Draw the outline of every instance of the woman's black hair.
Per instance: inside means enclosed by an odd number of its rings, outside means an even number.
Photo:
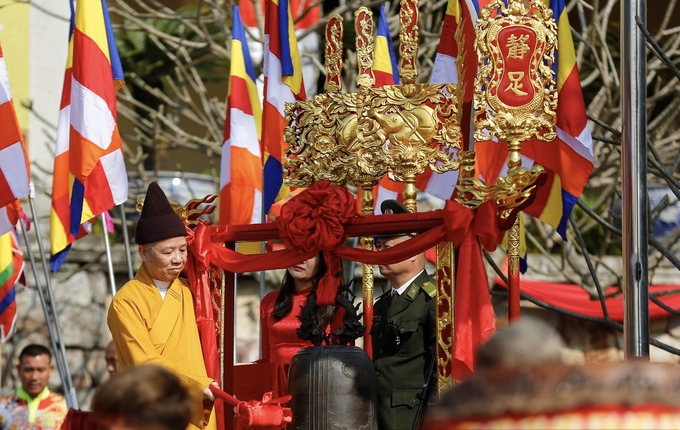
[[[347,285],[342,285],[335,299],[336,305],[317,306],[317,297],[316,293],[320,279],[325,275],[328,269],[323,253],[319,253],[319,267],[312,279],[312,289],[307,295],[305,303],[302,307],[300,316],[298,318],[302,323],[296,331],[299,338],[303,340],[308,340],[315,345],[336,343],[345,344],[363,335],[365,327],[360,321],[361,315],[357,313],[357,306],[353,306],[353,298]],[[272,315],[277,321],[283,319],[291,312],[295,290],[294,280],[286,270],[279,293],[277,297]],[[330,323],[336,310],[341,307],[345,309],[345,314],[343,318],[343,327],[332,332],[333,339],[326,333],[325,329]],[[342,278],[342,271],[334,275]],[[351,301],[348,297],[352,297]]]
[[[278,321],[284,318],[291,312],[293,303],[293,298],[295,291],[295,287],[294,278],[289,274],[288,270],[286,270],[283,277],[281,286],[271,315]],[[319,267],[311,280],[312,284],[312,291],[308,294],[305,306],[306,307],[312,294],[314,295],[314,306],[316,302],[316,291],[319,281],[326,273],[327,269],[327,265],[322,253],[319,253]]]

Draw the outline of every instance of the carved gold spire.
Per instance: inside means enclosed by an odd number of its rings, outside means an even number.
[[[427,167],[439,172],[458,169],[459,161],[453,158],[451,148],[460,148],[461,133],[457,117],[456,87],[454,83],[433,85],[414,83],[417,76],[416,60],[418,45],[418,0],[402,0],[400,16],[400,75],[404,84],[374,88],[375,79],[372,71],[374,50],[373,17],[369,9],[363,6],[355,12],[356,48],[358,71],[358,93],[341,93],[342,18],[333,14],[327,19],[325,60],[326,76],[325,93],[317,95],[311,100],[287,105],[285,139],[288,144],[284,165],[284,181],[292,187],[304,187],[324,178],[338,185],[350,184],[362,188],[362,208],[365,213],[372,213],[373,207],[372,189],[387,172],[392,180],[405,182],[404,201],[408,210],[415,211],[416,190],[415,186],[416,176],[423,173]]]

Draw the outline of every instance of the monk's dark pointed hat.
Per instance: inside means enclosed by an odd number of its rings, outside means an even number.
[[[185,226],[179,215],[175,213],[171,205],[164,192],[156,182],[151,182],[147,190],[139,220],[137,221],[135,233],[135,240],[137,244],[142,245],[176,237],[186,236],[187,234]]]

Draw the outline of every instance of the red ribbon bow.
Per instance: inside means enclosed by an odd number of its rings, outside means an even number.
[[[357,213],[353,195],[344,187],[333,186],[330,181],[324,180],[316,183],[292,199],[282,206],[280,215],[276,222],[281,237],[288,248],[301,253],[305,253],[334,250],[343,244],[345,239],[343,224]]]

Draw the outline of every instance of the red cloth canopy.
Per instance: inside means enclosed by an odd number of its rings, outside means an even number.
[[[520,280],[520,292],[562,310],[590,317],[601,318],[605,317],[600,300],[596,298],[592,298],[589,293],[577,284],[558,283],[528,279],[523,276]],[[649,285],[649,294],[658,296],[659,300],[671,309],[680,309],[680,284]],[[622,322],[624,313],[624,298],[618,286],[612,286],[605,289],[605,296],[611,296],[604,299],[609,318],[615,321]],[[671,314],[654,303],[650,301],[649,306],[649,315],[650,319],[667,317]],[[506,284],[499,278],[496,282],[497,286],[507,288]],[[675,294],[663,295],[670,292],[675,292]]]
[[[494,250],[497,244],[498,228],[495,202],[487,202],[472,210],[451,200],[446,201],[444,209],[422,213],[377,216],[357,214],[354,198],[345,187],[334,186],[328,181],[319,181],[286,203],[275,223],[247,226],[209,226],[201,224],[188,236],[189,254],[186,273],[193,291],[197,296],[197,315],[203,327],[201,331],[208,374],[212,375],[218,368],[215,351],[216,338],[211,327],[215,320],[210,308],[208,271],[211,265],[235,273],[286,268],[312,257],[319,252],[338,261],[337,257],[369,264],[392,264],[426,251],[444,240],[450,240],[457,249],[457,268],[455,278],[454,325],[456,329],[454,347],[453,376],[458,380],[473,371],[473,351],[495,331],[494,316],[489,296],[481,249]],[[428,225],[421,234],[386,250],[376,252],[344,246],[348,224],[373,226],[397,216]],[[244,255],[223,246],[236,228],[242,231],[271,228],[274,224],[288,249],[253,255]],[[317,293],[322,300],[330,302],[337,292],[340,279],[321,279]],[[393,233],[404,233],[403,229]]]

